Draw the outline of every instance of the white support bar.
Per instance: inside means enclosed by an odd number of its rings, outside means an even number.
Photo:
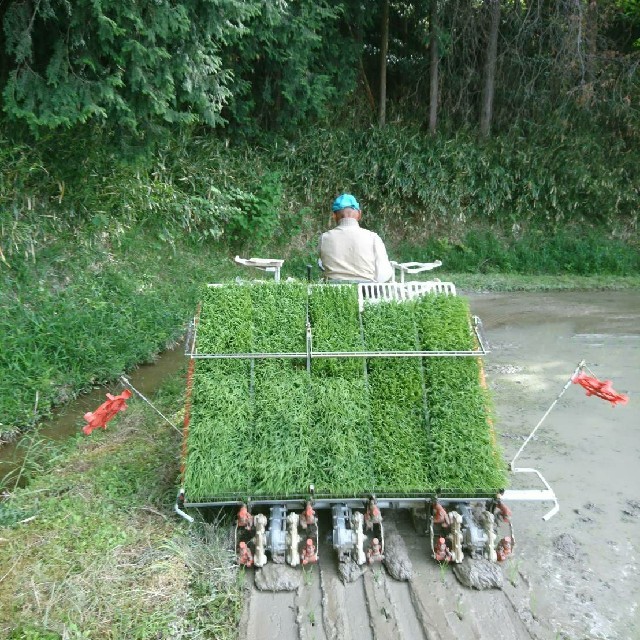
[[[284,262],[284,259],[272,259],[254,258],[246,259],[236,256],[234,260],[236,264],[256,268],[263,271],[274,273],[274,278],[275,282],[280,282],[280,270]]]
[[[569,387],[575,377],[585,365],[585,361],[583,359],[578,365],[571,376],[567,381],[558,395],[529,435],[526,439],[509,464],[509,468],[514,471],[519,471],[514,467],[515,462],[531,439],[534,437],[535,433],[563,395]]]
[[[502,496],[505,501],[537,501],[541,502],[548,501],[553,501],[555,498],[555,493],[551,490],[506,490]]]
[[[506,490],[502,496],[503,501],[542,501],[555,503],[552,509],[543,516],[543,520],[547,521],[559,511],[559,504],[554,491],[546,480],[538,470],[531,468],[519,468],[511,470],[514,473],[534,473],[546,488],[542,490],[536,490],[532,489],[526,490]]]
[[[358,284],[358,294],[360,311],[364,310],[364,303],[376,303],[382,301],[400,301],[414,299],[420,296],[432,293],[451,295],[456,296],[456,289],[454,284],[450,282],[442,282],[438,280],[432,281],[398,283],[394,282],[386,283],[362,283]]]
[[[410,262],[404,263],[399,263],[395,261],[391,261],[390,263],[394,270],[393,275],[393,282],[396,282],[396,271],[400,271],[400,282],[405,283],[405,274],[414,274],[428,271],[441,266],[442,262],[438,260],[431,263]]]

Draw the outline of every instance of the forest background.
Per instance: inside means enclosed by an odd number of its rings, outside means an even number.
[[[366,225],[382,234],[394,259],[442,260],[448,272],[635,276],[640,273],[637,227],[640,184],[640,6],[637,0],[435,0],[414,2],[334,0],[201,0],[195,1],[3,0],[0,6],[0,86],[2,98],[0,163],[0,432],[7,437],[87,387],[111,379],[150,357],[180,336],[201,282],[227,276],[221,266],[237,253],[287,258],[285,275],[303,276],[316,251],[317,234],[328,226],[330,200],[343,190],[355,193],[363,205]]]

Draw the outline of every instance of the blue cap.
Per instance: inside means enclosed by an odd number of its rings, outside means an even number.
[[[359,211],[360,210],[360,206],[358,202],[353,195],[345,193],[336,198],[332,205],[332,211],[336,212],[348,207],[355,209]]]

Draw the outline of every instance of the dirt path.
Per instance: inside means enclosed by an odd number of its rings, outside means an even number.
[[[281,594],[263,593],[251,587],[241,629],[242,639],[431,640],[516,640],[530,638],[545,640],[627,640],[640,637],[640,577],[637,565],[640,548],[640,438],[637,433],[640,422],[640,294],[636,292],[536,294],[490,294],[471,296],[472,311],[481,317],[492,352],[486,358],[487,376],[496,406],[497,428],[507,461],[511,459],[583,358],[599,378],[613,380],[615,390],[630,394],[630,405],[613,408],[602,400],[586,397],[582,389],[572,384],[519,460],[520,465],[537,467],[553,487],[560,502],[560,512],[547,523],[541,519],[551,505],[535,503],[512,503],[517,543],[516,557],[503,566],[505,589],[479,592],[461,587],[450,570],[443,571],[427,557],[428,539],[415,530],[406,512],[385,514],[389,527],[397,529],[406,544],[415,574],[410,583],[394,581],[380,566],[347,586],[339,580],[336,561],[327,540],[320,541],[321,564],[302,577],[298,592]],[[527,478],[513,477],[513,489],[522,486],[541,488]]]

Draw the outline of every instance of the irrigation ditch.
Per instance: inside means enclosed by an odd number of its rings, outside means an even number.
[[[53,411],[52,417],[37,426],[37,436],[46,440],[61,441],[81,433],[84,414],[95,409],[104,402],[106,393],[119,394],[123,388],[122,382],[116,381],[109,385],[98,386]],[[184,347],[181,343],[159,354],[154,362],[141,365],[128,374],[127,378],[138,391],[147,397],[151,396],[169,376],[176,375],[185,364]],[[28,444],[24,444],[33,436],[33,432],[26,432],[13,441],[0,445],[0,490],[2,490],[2,479],[13,476],[23,463]],[[136,401],[140,401],[136,395]]]

